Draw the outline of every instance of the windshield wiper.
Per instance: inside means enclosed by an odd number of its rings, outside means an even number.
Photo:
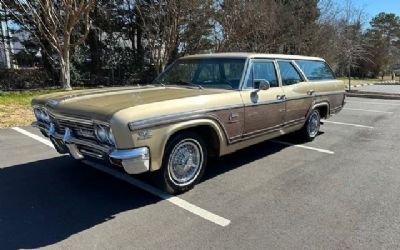
[[[186,85],[198,87],[200,89],[204,89],[200,84],[196,84],[188,81],[184,81],[178,80],[180,81],[171,82],[169,83],[180,85]]]

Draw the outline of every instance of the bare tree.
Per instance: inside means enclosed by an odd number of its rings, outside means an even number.
[[[151,61],[155,66],[157,73],[161,72],[167,63],[174,59],[180,51],[187,48],[187,44],[182,41],[189,28],[197,28],[197,33],[201,33],[200,28],[206,26],[199,24],[199,16],[203,16],[202,22],[207,22],[210,8],[212,0],[160,0],[156,1],[138,0],[136,4],[137,11],[141,21],[140,23],[144,34],[143,43],[149,53],[149,57]]]
[[[352,69],[359,67],[361,62],[366,61],[370,61],[366,47],[365,42],[363,38],[362,26],[364,15],[363,9],[356,8],[351,0],[347,0],[344,7],[342,12],[343,14],[338,21],[338,28],[337,26],[338,34],[338,52],[338,60],[344,67],[347,72],[348,78],[348,87],[351,91],[351,77]]]
[[[22,0],[0,0],[6,6],[11,9],[13,14],[17,21],[31,32],[39,41],[44,38],[54,50],[58,56],[60,67],[60,80],[63,88],[67,90],[71,90],[70,65],[70,53],[71,49],[83,43],[89,32],[91,24],[89,15],[95,4],[96,0],[59,0],[55,1],[47,0],[30,1]]]
[[[214,38],[216,45],[215,50],[224,52],[233,51],[271,52],[271,48],[275,47],[277,41],[276,38],[279,32],[276,28],[277,24],[277,12],[278,4],[273,0],[257,0],[251,1],[233,0],[229,1],[217,0],[215,6],[216,12],[214,34]]]

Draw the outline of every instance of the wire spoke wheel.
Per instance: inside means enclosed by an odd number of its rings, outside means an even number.
[[[199,142],[193,139],[189,138],[181,141],[173,148],[170,154],[167,167],[168,169],[168,174],[170,179],[175,185],[182,186],[190,185],[196,178],[200,171],[203,164],[204,159],[204,155],[202,147]]]
[[[307,132],[309,137],[316,137],[319,132],[320,126],[320,117],[319,112],[314,110],[310,116],[308,120],[307,127]]]

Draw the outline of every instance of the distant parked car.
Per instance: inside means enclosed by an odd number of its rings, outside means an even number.
[[[32,102],[38,125],[43,134],[49,137],[58,152],[71,154],[75,159],[98,158],[124,168],[127,173],[134,174],[154,171],[166,191],[173,193],[183,192],[193,187],[202,177],[209,157],[225,155],[254,144],[291,132],[298,131],[307,140],[312,140],[318,135],[321,117],[326,118],[340,111],[344,104],[345,96],[343,83],[336,79],[331,69],[323,59],[314,57],[247,53],[230,53],[226,54],[197,55],[184,57],[176,61],[155,79],[153,83],[143,87],[128,87],[81,90],[63,93],[55,93],[35,98]]]

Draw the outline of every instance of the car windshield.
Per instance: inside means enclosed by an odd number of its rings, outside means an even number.
[[[245,59],[227,59],[229,58],[222,59],[219,58],[215,59],[184,59],[178,60],[155,80],[156,83],[167,85],[182,85],[203,88],[232,89],[238,89],[243,72],[245,63]]]

